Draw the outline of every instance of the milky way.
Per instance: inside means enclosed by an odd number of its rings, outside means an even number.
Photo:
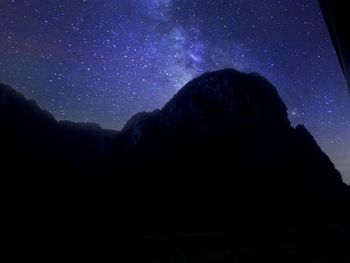
[[[321,146],[330,156],[349,183],[350,180],[350,102],[343,76],[317,3],[313,0],[240,0],[235,1],[183,0],[4,0],[0,2],[0,81],[8,83],[53,113],[56,118],[87,122],[96,122],[106,128],[120,129],[134,113],[159,108],[167,101],[188,81],[204,72],[229,67],[233,67],[243,71],[256,71],[268,78],[276,87],[289,108],[289,114],[293,124],[303,123],[313,134]]]

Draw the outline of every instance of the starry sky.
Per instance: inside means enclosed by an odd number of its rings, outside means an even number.
[[[338,61],[316,0],[130,0],[0,0],[0,81],[10,84],[29,98],[35,99],[42,107],[49,110],[56,118],[84,122],[98,122],[103,128],[121,129],[127,120],[135,113],[159,108],[166,102],[188,81],[204,72],[229,67],[249,72],[259,72],[273,83],[288,106],[290,119],[294,125],[302,123],[308,128],[342,173],[345,181],[350,183],[350,99]]]

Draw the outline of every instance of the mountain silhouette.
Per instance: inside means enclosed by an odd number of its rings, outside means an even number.
[[[58,121],[49,113],[7,85],[0,85],[0,140],[2,155],[3,200],[7,200],[4,209],[6,229],[4,238],[13,233],[24,243],[30,240],[50,240],[50,244],[63,241],[69,244],[76,238],[82,244],[94,238],[111,239],[111,233],[145,233],[204,232],[231,229],[236,226],[297,225],[346,222],[349,218],[350,206],[350,195],[348,186],[343,183],[340,174],[304,126],[293,127],[288,119],[287,108],[270,82],[256,73],[243,73],[230,69],[206,73],[188,83],[161,109],[137,114],[130,119],[121,131],[102,130],[98,125]]]
[[[275,88],[264,78],[256,74],[248,74],[229,69],[205,74],[193,80],[183,87],[162,109],[149,113],[141,113],[134,116],[115,139],[109,158],[110,162],[108,166],[116,169],[115,173],[133,174],[139,176],[123,179],[123,183],[127,185],[130,178],[130,188],[134,187],[136,177],[143,187],[139,192],[144,192],[147,197],[155,193],[154,200],[150,203],[159,203],[159,191],[168,205],[170,201],[171,212],[181,203],[180,210],[188,206],[197,208],[199,214],[214,213],[219,218],[247,220],[247,214],[253,213],[263,221],[265,215],[269,221],[283,216],[287,219],[323,218],[336,216],[338,206],[348,206],[348,188],[342,181],[340,174],[304,126],[292,127],[288,119],[286,106],[280,98]]]
[[[42,165],[45,162],[60,162],[72,165],[77,165],[83,162],[85,166],[89,166],[90,160],[95,160],[98,155],[107,150],[116,132],[104,130],[96,124],[82,123],[75,123],[67,121],[56,121],[50,113],[42,109],[32,100],[28,100],[21,94],[6,85],[0,85],[0,113],[2,148],[4,156],[15,156],[16,161],[23,161],[30,166],[40,160]]]

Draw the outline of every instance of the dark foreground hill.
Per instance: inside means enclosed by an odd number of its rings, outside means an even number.
[[[164,260],[161,255],[175,253],[173,257],[186,257],[187,249],[202,248],[220,261],[228,259],[219,253],[241,256],[242,250],[237,248],[243,244],[259,248],[260,242],[279,249],[290,249],[304,239],[313,244],[321,236],[341,249],[348,240],[343,237],[339,238],[339,227],[346,234],[350,211],[350,199],[349,188],[342,181],[340,174],[304,126],[292,127],[288,119],[286,107],[275,89],[267,80],[256,74],[248,74],[228,69],[205,74],[187,84],[159,111],[135,114],[120,132],[105,130],[94,124],[80,124],[56,121],[50,114],[6,85],[0,85],[0,108],[1,180],[3,207],[0,247],[8,260],[17,255],[18,259],[25,259],[24,252],[31,258],[37,256],[43,261],[46,255],[49,261],[85,260],[93,262],[107,260]],[[317,249],[323,246],[316,246],[305,254],[303,248],[295,253],[299,260],[311,260],[307,256],[318,256]],[[188,255],[188,260],[210,260],[201,251]],[[327,244],[322,251],[334,251]],[[75,258],[68,258],[68,252],[73,252]],[[281,248],[278,240],[284,240]]]

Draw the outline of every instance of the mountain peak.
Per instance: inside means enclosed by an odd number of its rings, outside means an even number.
[[[176,189],[182,189],[183,202],[191,203],[195,200],[193,195],[200,196],[204,202],[195,205],[204,209],[217,209],[205,207],[206,202],[219,206],[224,205],[238,207],[243,210],[252,207],[258,211],[265,210],[276,216],[284,214],[291,218],[298,217],[302,214],[312,217],[324,210],[323,206],[336,203],[336,200],[345,200],[348,193],[339,173],[308,131],[300,126],[293,128],[288,118],[286,106],[271,83],[257,73],[244,73],[229,68],[204,74],[186,84],[161,110],[137,114],[130,120],[116,139],[110,157],[112,166],[118,171],[133,174],[152,174],[145,179],[141,177],[141,181],[152,189],[152,185],[159,181],[169,183]],[[169,187],[164,195],[171,199],[178,195]],[[215,198],[206,196],[206,190],[216,194]],[[331,209],[332,204],[325,209]]]
[[[236,116],[243,117],[247,120],[249,118],[254,118],[256,122],[257,120],[289,125],[287,114],[287,108],[279,96],[277,91],[267,80],[256,73],[245,73],[232,69],[224,69],[219,71],[209,72],[204,74],[186,84],[163,108],[164,114],[175,114],[183,116],[195,114],[203,116],[205,109],[209,109],[207,115],[211,115],[216,118],[225,117],[229,117],[230,121]]]
[[[290,129],[291,127],[287,113],[287,108],[279,96],[277,91],[270,82],[256,73],[245,73],[232,69],[224,69],[218,71],[208,72],[190,81],[160,110],[157,110],[151,113],[146,112],[137,114],[126,124],[123,130],[125,133],[129,133],[132,142],[136,145],[152,134],[157,134],[158,138],[166,137],[170,140],[169,136],[181,137],[185,141],[199,141],[211,137],[224,137],[243,129],[252,130],[256,127],[262,127],[278,133],[282,129]]]

